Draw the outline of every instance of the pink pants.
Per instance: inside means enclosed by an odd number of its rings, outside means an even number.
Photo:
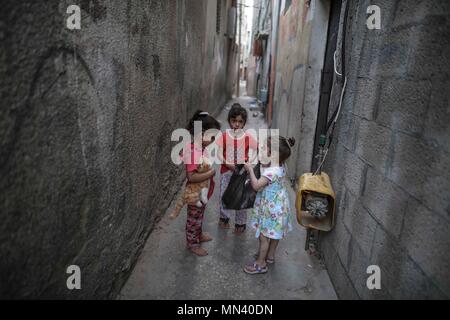
[[[196,247],[200,246],[200,240],[202,233],[202,226],[204,215],[204,213],[206,206],[203,206],[200,208],[194,205],[188,205],[187,210],[186,234],[187,245],[189,248]]]

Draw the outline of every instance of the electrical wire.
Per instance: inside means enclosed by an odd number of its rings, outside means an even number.
[[[347,84],[347,78],[346,76],[344,82],[343,87],[341,93],[340,100],[336,115],[333,122],[333,129],[331,134],[330,135],[329,139],[329,143],[322,160],[315,172],[314,175],[317,175],[319,171],[320,172],[323,165],[326,159],[332,139],[333,132],[338,119],[342,108],[343,99],[345,92]]]
[[[336,123],[339,117],[342,107],[343,100],[347,84],[347,78],[346,76],[344,82],[343,87],[341,93],[340,100],[339,104],[338,111],[334,120],[334,124]]]
[[[328,137],[328,145],[326,149],[325,153],[317,169],[313,175],[317,175],[319,171],[320,172],[323,165],[326,159],[333,137],[334,130],[342,109],[343,100],[345,93],[347,85],[347,78],[345,75],[345,45],[346,41],[345,36],[347,24],[347,20],[349,7],[349,0],[347,0],[346,5],[344,16],[343,35],[342,42],[341,55],[342,55],[341,59],[342,69],[340,73],[337,69],[336,57],[337,51],[334,52],[333,61],[334,59],[334,71],[336,75],[340,77],[344,76],[344,82],[342,88],[338,107],[335,111],[328,124],[326,130],[326,135],[332,125],[332,129],[330,134]]]
[[[315,175],[316,175],[320,172],[323,165],[325,161],[329,149],[327,148],[325,152],[324,156],[320,164],[316,170],[314,174]]]
[[[342,73],[339,73],[336,68],[336,55],[337,51],[335,49],[334,56],[334,69],[335,73],[339,76],[342,76]]]
[[[237,3],[238,6],[242,6],[244,7],[251,8],[262,9],[262,7],[254,6],[247,5],[242,3]]]

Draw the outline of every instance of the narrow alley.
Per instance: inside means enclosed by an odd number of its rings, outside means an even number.
[[[0,300],[141,300],[203,300],[268,300],[292,300],[291,307],[302,300],[450,300],[450,0],[59,0],[3,0],[0,19]],[[198,152],[189,142],[201,135],[190,129],[194,118],[210,128],[228,129],[228,113],[233,102],[240,102],[248,112],[247,128],[279,129],[278,149],[282,165],[269,163],[269,176],[252,183],[251,196],[257,188],[261,199],[259,216],[276,226],[262,229],[271,236],[261,237],[262,253],[255,262],[258,241],[250,225],[242,236],[233,233],[234,216],[229,230],[219,229],[219,179],[232,176],[232,170],[200,172],[199,168],[176,163],[176,132],[184,131],[183,143]],[[202,184],[213,177],[217,187],[206,209],[202,228],[214,238],[203,244],[210,254],[202,257],[200,229],[204,210],[191,207],[188,217],[186,207],[175,221],[168,218],[188,176],[197,197]],[[264,245],[283,236],[288,192],[293,230],[282,241],[267,274],[248,275],[243,269],[250,273],[265,273]],[[246,112],[242,112],[233,118],[241,129]],[[233,153],[247,157],[245,147]],[[241,182],[233,191],[249,186]],[[271,149],[260,144],[258,151]],[[287,192],[283,181],[291,182]]]
[[[187,250],[185,237],[186,207],[175,221],[170,220],[167,212],[163,217],[149,237],[142,253],[130,277],[118,298],[123,299],[176,299],[187,300],[204,299],[227,300],[269,299],[273,300],[322,299],[336,299],[337,297],[324,266],[314,256],[310,256],[304,249],[306,231],[294,221],[295,195],[292,188],[290,194],[294,230],[289,233],[286,241],[281,241],[278,250],[277,262],[270,269],[266,276],[250,276],[243,272],[244,265],[252,260],[259,246],[254,231],[250,228],[242,235],[234,235],[233,228],[225,230],[218,227],[219,213],[219,196],[217,191],[207,206],[203,230],[211,235],[215,239],[204,246],[210,254],[206,257],[197,257]],[[248,110],[249,117],[248,128],[258,129],[266,127],[262,113],[256,108],[251,108],[251,103],[256,99],[246,96],[242,96],[228,103],[217,119],[226,127],[229,107],[233,102],[238,102]],[[171,211],[178,196],[178,194],[167,211]],[[220,184],[216,175],[216,187]],[[253,117],[256,111],[258,117]]]

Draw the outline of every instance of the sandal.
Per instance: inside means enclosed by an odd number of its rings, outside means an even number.
[[[267,266],[261,267],[255,262],[254,263],[247,265],[244,268],[244,272],[245,272],[249,274],[263,274],[267,272],[268,270]]]

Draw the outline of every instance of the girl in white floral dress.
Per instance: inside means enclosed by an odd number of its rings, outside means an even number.
[[[268,155],[272,161],[269,164],[261,167],[261,177],[257,179],[250,164],[245,164],[245,168],[249,172],[252,186],[257,191],[258,191],[251,217],[251,225],[256,232],[256,236],[259,240],[259,251],[255,262],[245,266],[244,271],[251,274],[267,273],[267,264],[274,263],[275,253],[280,239],[283,239],[287,233],[293,229],[290,223],[290,204],[287,190],[285,186],[286,172],[284,164],[291,154],[291,149],[295,143],[295,139],[291,138],[287,139],[283,137],[279,137],[279,141],[275,141],[271,144],[275,151],[270,151],[270,137],[267,142]]]

